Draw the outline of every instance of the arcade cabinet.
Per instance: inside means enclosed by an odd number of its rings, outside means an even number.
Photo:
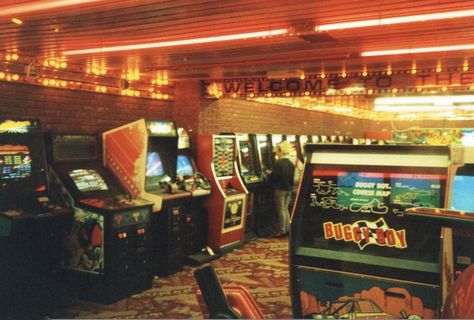
[[[208,244],[215,252],[224,253],[242,245],[244,238],[244,234],[247,194],[248,192],[238,173],[237,160],[237,143],[235,135],[212,135],[198,135],[197,146],[198,162],[198,166],[203,172],[210,179],[213,191],[210,196],[204,200],[204,205],[207,210],[208,216]]]
[[[248,191],[247,205],[245,221],[245,241],[250,241],[257,238],[257,217],[260,213],[260,210],[264,209],[261,201],[265,198],[260,194],[265,182],[265,177],[260,166],[258,151],[259,152],[255,135],[245,134],[241,133],[236,135],[237,139],[238,158],[237,156],[240,176],[243,180]]]
[[[466,215],[473,215],[474,209],[474,199],[471,192],[474,190],[474,147],[466,147],[464,149],[464,165],[457,168],[452,187],[452,194],[450,208],[454,210],[466,211]],[[474,262],[474,235],[473,231],[462,226],[453,229],[453,248],[455,273],[458,274],[464,270]]]
[[[97,302],[109,303],[151,288],[153,276],[151,269],[151,235],[149,224],[152,203],[141,199],[131,197],[112,173],[102,166],[100,153],[101,145],[97,135],[47,133],[46,138],[51,177],[58,194],[62,195],[62,204],[75,210],[73,226],[64,243],[65,256],[62,264],[66,281],[69,286],[68,294]]]
[[[441,289],[441,299],[442,303],[441,310],[441,314],[442,318],[453,319],[465,318],[466,319],[474,317],[474,300],[472,295],[474,288],[474,264],[472,263],[462,271],[458,271],[458,276],[456,280],[454,277],[446,278]],[[474,212],[469,212],[449,209],[431,208],[426,208],[420,207],[418,208],[410,208],[405,211],[405,215],[407,219],[432,224],[438,228],[438,233],[446,234],[445,230],[456,230],[461,228],[471,233],[474,229]],[[452,252],[453,248],[448,242],[442,249],[445,257],[453,258]],[[467,244],[473,251],[474,247],[473,241],[464,240],[469,242]]]
[[[291,220],[290,243],[290,281],[293,316],[297,318],[309,317],[322,318],[349,318],[374,316],[379,317],[412,317],[437,318],[440,305],[440,288],[450,275],[447,255],[439,256],[444,246],[440,238],[439,227],[427,220],[411,221],[404,217],[405,210],[414,207],[443,208],[449,203],[449,189],[455,164],[461,161],[458,153],[447,147],[421,146],[358,145],[329,144],[319,145],[311,144],[306,146],[306,167]]]
[[[295,135],[285,135],[284,138],[284,140],[288,141],[291,145],[295,156],[297,157],[300,162],[304,162],[304,158],[302,153],[299,151],[301,151],[301,147],[299,137]]]
[[[192,192],[185,190],[186,184],[180,184],[177,178],[178,148],[178,136],[175,122],[141,119],[103,133],[104,163],[119,179],[132,196],[138,196],[154,203],[151,219],[153,269],[155,274],[165,276],[176,272],[182,269],[184,262],[184,231],[183,222],[185,213],[191,209]]]
[[[258,159],[260,168],[265,181],[259,192],[258,208],[256,209],[258,213],[256,217],[257,234],[260,236],[267,236],[271,234],[275,227],[276,223],[276,216],[273,212],[273,192],[269,182],[269,178],[274,162],[274,156],[271,139],[271,135],[261,134],[256,134],[255,137],[258,153]]]
[[[190,210],[183,213],[183,251],[188,261],[194,264],[201,264],[209,261],[218,257],[207,249],[207,214],[202,202],[211,192],[211,186],[208,179],[201,173],[199,172],[191,150],[189,136],[183,128],[178,128],[178,138],[177,173],[177,179],[184,190],[191,192],[192,196],[191,201]]]
[[[46,166],[44,155],[44,143],[39,120],[26,120],[0,119],[0,314],[2,319],[32,319],[46,317],[60,302],[61,295],[60,268],[62,240],[72,223],[72,211],[58,206],[47,185]]]
[[[300,158],[304,160],[304,147],[306,144],[311,142],[311,136],[305,135],[302,135],[298,136],[298,143],[299,147],[298,154],[302,157]]]

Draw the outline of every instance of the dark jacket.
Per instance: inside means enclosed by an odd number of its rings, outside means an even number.
[[[274,165],[270,178],[271,184],[273,189],[290,191],[293,189],[294,179],[293,177],[295,168],[289,159],[284,157],[284,158],[277,160]]]

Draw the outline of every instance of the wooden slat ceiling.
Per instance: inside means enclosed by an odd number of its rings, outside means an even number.
[[[4,0],[0,2],[0,50],[38,58],[62,56],[63,51],[188,39],[235,34],[285,28],[292,30],[292,34],[267,38],[226,41],[211,43],[97,54],[72,55],[67,57],[67,62],[84,66],[93,62],[105,65],[107,69],[122,72],[128,68],[138,68],[144,73],[167,69],[170,79],[229,77],[264,75],[266,71],[300,68],[308,72],[320,70],[322,62],[328,68],[340,68],[341,64],[359,66],[366,61],[383,64],[392,61],[411,61],[413,57],[403,56],[363,59],[359,57],[361,51],[447,45],[474,44],[474,18],[471,17],[332,31],[320,33],[314,31],[313,26],[322,24],[461,10],[474,9],[474,1],[396,0],[371,1],[327,0],[323,1],[251,0],[228,1],[194,0],[152,1],[148,0],[97,0],[58,8],[12,13],[12,8],[18,10],[33,4],[58,2],[54,1]],[[416,57],[418,62],[469,56],[474,52],[463,52],[428,54]],[[23,24],[17,25],[11,22],[12,17],[23,20]]]

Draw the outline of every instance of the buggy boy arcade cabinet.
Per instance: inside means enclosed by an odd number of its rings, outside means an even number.
[[[82,134],[68,134],[48,133],[46,137],[50,169],[58,191],[62,194],[63,204],[75,210],[73,227],[64,244],[66,255],[63,264],[67,281],[70,287],[69,294],[98,302],[109,303],[151,288],[153,276],[151,270],[151,236],[149,224],[152,203],[144,200],[131,198],[113,175],[102,166],[100,159],[100,143],[96,135]]]
[[[180,186],[177,179],[178,147],[178,136],[175,122],[141,119],[103,133],[104,147],[104,162],[122,182],[131,194],[153,202],[152,228],[153,238],[153,268],[156,275],[165,276],[176,272],[182,269],[184,262],[184,215],[191,209],[192,192],[185,190],[186,184]],[[200,192],[198,187],[195,192]]]
[[[208,243],[211,248],[219,253],[228,252],[236,247],[241,246],[244,240],[244,232],[247,194],[248,192],[238,173],[237,162],[237,158],[236,135],[198,135],[197,145],[198,151],[198,163],[199,167],[207,177],[210,177],[211,184],[214,191],[203,203],[206,208],[208,213]]]
[[[43,136],[38,120],[22,120],[0,119],[0,314],[3,319],[28,319],[41,318],[48,314],[59,302],[61,288],[60,283],[60,268],[62,240],[72,223],[72,211],[56,206],[47,186]]]
[[[404,217],[405,209],[413,207],[442,208],[448,203],[448,189],[453,171],[453,164],[459,157],[447,147],[418,146],[338,145],[310,145],[306,146],[306,165],[291,223],[290,246],[290,274],[293,314],[295,318],[310,317],[316,318],[393,317],[416,316],[426,318],[437,318],[440,305],[440,289],[447,275],[443,269],[448,260],[440,259],[441,249],[439,227],[424,221],[411,221]]]

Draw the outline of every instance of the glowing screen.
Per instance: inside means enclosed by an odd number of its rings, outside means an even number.
[[[181,176],[182,177],[186,177],[193,176],[193,169],[190,161],[188,157],[184,155],[178,155],[177,160],[177,175]]]
[[[99,173],[98,173],[93,169],[76,169],[68,172],[69,175],[75,184],[78,189],[83,192],[95,191],[102,190],[109,190],[107,185]]]
[[[13,179],[20,179],[29,177],[31,175],[32,169],[31,165],[32,161],[28,147],[23,145],[0,145],[0,180]]]
[[[153,177],[160,176],[164,175],[163,163],[162,162],[160,156],[157,152],[148,152],[147,154],[146,169],[146,177]]]
[[[452,193],[451,209],[468,211],[470,212],[474,212],[474,198],[472,195],[472,190],[474,190],[474,176],[470,176],[456,175],[454,181]]]

